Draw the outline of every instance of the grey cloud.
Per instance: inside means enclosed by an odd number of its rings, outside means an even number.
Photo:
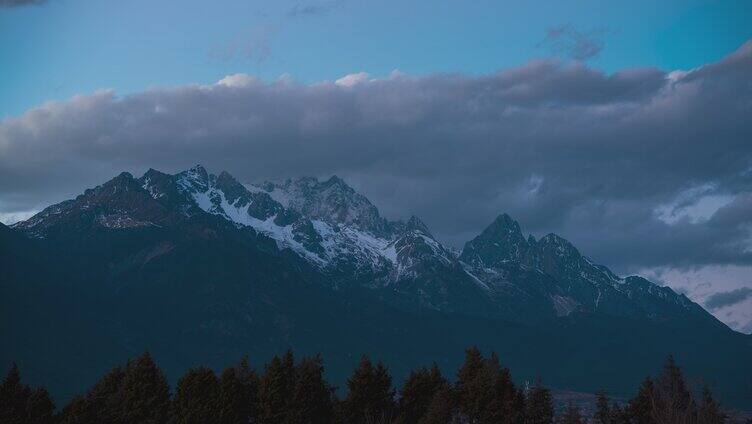
[[[746,287],[742,287],[737,289],[725,292],[716,293],[708,297],[708,298],[704,303],[705,306],[711,310],[717,310],[721,308],[738,304],[752,297],[752,288]]]
[[[676,293],[685,295],[685,296],[690,294],[690,292],[688,288],[686,287],[675,287],[673,288],[672,288]],[[664,285],[666,284],[661,284]]]
[[[46,105],[0,123],[0,213],[36,209],[71,196],[126,169],[137,174],[150,167],[176,172],[199,162],[215,170],[225,169],[245,182],[306,174],[324,176],[336,173],[363,192],[389,217],[420,216],[439,238],[459,247],[503,211],[519,219],[524,229],[538,236],[554,230],[573,241],[584,253],[621,271],[654,266],[688,267],[709,264],[751,264],[752,254],[748,248],[752,223],[751,190],[752,140],[752,89],[748,77],[752,72],[752,42],[726,58],[687,73],[668,73],[655,69],[635,69],[606,74],[581,63],[539,61],[488,75],[437,74],[418,78],[399,74],[379,79],[363,79],[348,87],[332,83],[304,85],[283,81],[268,83],[251,78],[234,78],[239,83],[156,89],[118,98],[113,92],[100,92]],[[735,198],[701,223],[680,219],[670,224],[660,220],[655,210],[702,184],[714,187],[706,194],[723,194]]]
[[[549,28],[544,39],[539,45],[548,47],[555,54],[562,54],[570,58],[580,61],[584,61],[598,56],[604,47],[603,37],[607,31],[602,29],[585,32],[578,31],[570,24],[565,24],[555,27]]]

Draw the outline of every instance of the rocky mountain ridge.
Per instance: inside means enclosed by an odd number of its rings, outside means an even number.
[[[734,332],[684,296],[635,276],[623,278],[592,262],[564,239],[551,234],[540,239],[524,235],[518,223],[503,213],[459,252],[442,245],[418,217],[394,222],[381,217],[376,207],[337,177],[322,181],[311,178],[244,186],[227,173],[212,174],[199,166],[174,175],[150,170],[138,179],[126,172],[70,200],[52,206],[10,229],[0,224],[0,363],[18,362],[34,382],[49,384],[60,400],[82,390],[113,365],[148,349],[165,364],[165,372],[174,379],[198,363],[218,367],[245,354],[260,363],[288,347],[304,355],[324,354],[332,381],[343,384],[361,352],[384,360],[398,379],[430,357],[446,370],[455,369],[463,349],[472,344],[495,352],[524,380],[544,379],[555,387],[594,392],[604,387],[615,395],[632,392],[668,354],[676,354],[686,366],[687,375],[717,383],[724,400],[741,406],[748,405],[751,345],[749,336]]]
[[[682,295],[638,277],[619,278],[605,266],[594,264],[566,240],[552,233],[538,240],[524,236],[518,223],[503,213],[458,253],[440,243],[419,218],[413,216],[407,222],[386,220],[369,200],[335,176],[325,181],[304,177],[281,182],[243,185],[225,171],[216,176],[198,165],[173,176],[151,169],[138,179],[126,173],[73,199],[52,206],[13,227],[35,237],[54,237],[58,234],[100,227],[115,230],[173,225],[197,214],[207,214],[221,218],[239,229],[250,229],[273,240],[281,251],[288,249],[320,271],[335,289],[356,283],[374,289],[388,289],[409,294],[421,304],[435,309],[466,310],[517,321],[526,321],[567,315],[576,312],[659,319],[679,319],[691,316],[713,321],[712,316]]]

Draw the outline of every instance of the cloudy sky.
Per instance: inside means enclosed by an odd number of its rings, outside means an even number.
[[[227,170],[245,183],[305,174],[326,177],[336,173],[371,199],[389,219],[419,215],[442,241],[459,248],[500,213],[508,212],[536,237],[553,231],[573,241],[585,254],[623,274],[638,273],[685,293],[737,330],[752,333],[752,6],[746,1],[609,2],[565,1],[544,7],[536,2],[371,2],[351,0],[251,2],[188,2],[180,8],[154,2],[0,0],[0,222],[12,223],[52,203],[64,200],[125,170],[138,174],[151,167],[173,173],[200,162],[213,171]]]

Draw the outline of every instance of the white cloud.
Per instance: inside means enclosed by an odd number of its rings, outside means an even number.
[[[236,74],[228,75],[218,81],[216,84],[228,87],[246,87],[254,83],[259,82],[258,78],[247,74],[241,73]]]
[[[703,306],[712,295],[723,292],[730,292],[742,288],[752,288],[752,266],[723,266],[712,265],[685,269],[668,267],[660,267],[641,270],[638,274],[653,281],[659,281],[680,293],[684,293],[692,300]],[[709,311],[718,319],[738,331],[749,331],[752,327],[752,297],[742,302]]]
[[[283,73],[278,77],[276,81],[281,84],[286,85],[292,84],[295,83],[295,79],[292,74],[288,73]]]
[[[718,194],[714,192],[718,189],[717,184],[707,183],[686,190],[680,193],[670,202],[661,205],[656,208],[657,217],[664,222],[668,224],[674,224],[682,220],[688,220],[690,223],[695,224],[707,221],[720,209],[734,201],[735,196],[727,194]]]
[[[0,212],[0,222],[6,225],[11,225],[17,222],[23,221],[31,217],[35,214],[39,212],[38,210],[30,210],[32,211],[9,212]]]
[[[353,87],[357,85],[368,81],[370,76],[367,72],[359,72],[346,75],[336,80],[335,83],[336,85],[344,87]]]

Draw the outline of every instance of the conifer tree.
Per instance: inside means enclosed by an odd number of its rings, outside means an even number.
[[[497,375],[495,385],[495,390],[496,396],[499,401],[500,410],[496,413],[500,415],[500,422],[505,423],[518,423],[522,421],[524,408],[524,398],[520,397],[520,392],[516,389],[512,380],[511,374],[508,368],[504,367],[497,371]],[[498,368],[498,360],[494,352],[492,355],[492,360],[494,363],[494,368]]]
[[[431,401],[426,412],[418,422],[418,424],[446,424],[454,422],[456,417],[456,401],[454,393],[451,387],[447,385],[439,390],[434,396]]]
[[[219,403],[219,422],[222,424],[243,424],[255,421],[257,412],[259,379],[255,372],[250,369],[247,357],[243,357],[238,365],[225,369],[220,378]]]
[[[518,422],[522,417],[522,403],[514,386],[508,369],[502,368],[495,353],[488,359],[484,359],[477,348],[470,348],[466,353],[466,359],[458,373],[457,392],[458,390],[460,412],[470,423],[487,423],[494,422],[507,423]]]
[[[95,384],[88,392],[86,396],[86,414],[95,422],[102,422],[115,423],[119,422],[120,413],[122,408],[122,386],[125,375],[125,369],[119,366],[116,366],[101,378]],[[78,405],[76,409],[81,410],[82,405]]]
[[[439,391],[447,389],[449,385],[445,378],[442,375],[435,362],[430,369],[424,367],[412,372],[403,385],[400,395],[397,420],[398,423],[417,423],[420,419],[426,415],[431,403]]]
[[[484,367],[484,359],[481,353],[477,347],[473,346],[466,350],[465,360],[458,371],[458,377],[456,385],[456,390],[458,398],[458,404],[460,412],[472,422],[479,420],[480,410],[483,399],[479,398],[479,393],[481,389],[479,386]]]
[[[700,424],[720,424],[724,422],[726,417],[719,405],[714,399],[708,386],[703,386],[701,397],[701,401],[697,413],[697,422]]]
[[[334,389],[323,379],[323,360],[318,356],[311,358],[304,358],[295,368],[295,383],[292,401],[293,422],[297,424],[327,424],[333,421],[333,404]]]
[[[13,363],[7,375],[0,386],[0,422],[10,424],[24,424],[26,421],[26,410],[27,402],[31,394],[31,390],[26,386],[21,383],[21,378],[19,369],[15,363]]]
[[[673,356],[669,356],[665,364],[661,373],[655,383],[655,389],[653,393],[653,419],[659,422],[671,423],[688,422],[695,413],[693,401],[681,371],[674,360]]]
[[[266,366],[265,372],[259,383],[258,397],[259,413],[258,417],[261,424],[283,424],[292,422],[290,405],[294,389],[295,379],[294,359],[291,351],[288,351],[282,358],[275,356]]]
[[[169,408],[169,387],[165,378],[151,357],[148,352],[129,363],[122,382],[121,392],[122,390],[119,419],[114,422],[127,423],[157,424],[166,422]]]
[[[91,416],[89,405],[85,397],[80,395],[75,397],[64,407],[59,416],[59,424],[85,424],[101,422]]]
[[[15,363],[13,363],[9,372],[0,387],[0,422],[4,424],[50,424],[54,422],[54,415],[55,406],[47,390],[43,388],[37,388],[33,390],[22,383],[19,369]]]
[[[204,367],[200,367],[188,370],[178,383],[176,392],[172,402],[172,421],[178,424],[199,424],[216,421],[219,414],[219,382],[213,371]]]
[[[539,379],[535,386],[529,391],[525,404],[525,424],[549,424],[553,423],[554,413],[552,397],[550,392]]]
[[[628,417],[630,422],[637,424],[654,424],[653,415],[654,385],[650,378],[646,378],[641,385],[636,396],[631,400],[630,400],[625,412]]]
[[[52,424],[54,421],[55,406],[48,392],[45,388],[38,388],[33,390],[27,400],[26,409],[26,424]]]
[[[80,423],[99,422],[116,423],[122,422],[121,416],[122,406],[122,385],[125,374],[124,367],[116,366],[97,381],[87,393],[86,396],[75,396],[63,409],[60,416],[61,422]]]
[[[391,379],[385,366],[381,362],[374,366],[365,354],[347,382],[348,390],[347,396],[343,403],[343,418],[349,423],[386,422],[391,420],[394,410],[394,390],[391,383]]]
[[[484,359],[481,353],[477,347],[473,346],[466,350],[465,359],[457,374],[457,393],[461,404],[467,404],[471,395],[472,383],[476,376],[480,373],[483,368],[483,363]]]
[[[518,418],[518,411],[515,411],[516,391],[511,380],[511,375],[508,369],[502,368],[495,353],[492,353],[491,357],[484,362],[484,368],[480,376],[479,393],[481,401],[479,411],[480,413],[479,422],[484,423],[510,423],[517,422]]]

